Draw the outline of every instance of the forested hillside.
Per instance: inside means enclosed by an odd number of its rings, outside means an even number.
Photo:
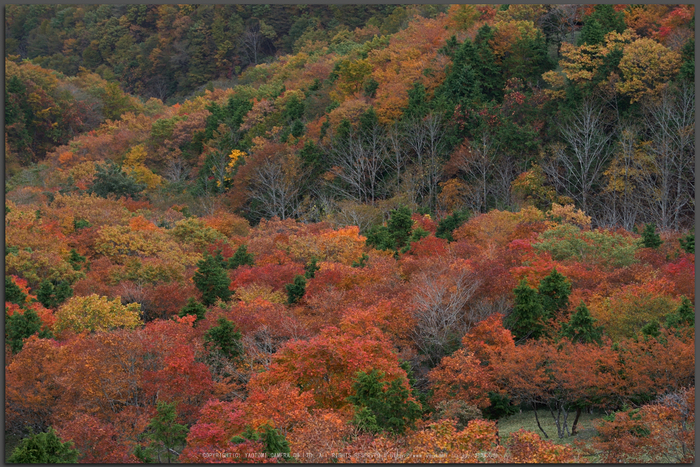
[[[691,462],[694,458],[694,220],[695,146],[694,7],[690,5],[512,5],[10,5],[5,9],[5,140],[6,450],[9,461],[132,462],[271,462],[293,458],[305,462]],[[521,410],[536,417],[536,431],[502,432],[502,422]]]

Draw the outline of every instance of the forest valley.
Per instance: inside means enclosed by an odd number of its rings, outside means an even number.
[[[5,445],[7,462],[392,462],[684,462],[694,462],[695,322],[694,228],[695,170],[694,6],[690,5],[10,5],[5,7]],[[534,428],[502,432],[503,424],[522,411],[533,416]]]

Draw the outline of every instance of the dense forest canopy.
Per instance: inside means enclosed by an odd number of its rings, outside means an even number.
[[[491,462],[690,462],[694,455],[694,261],[695,145],[694,5],[6,5],[5,6],[5,141],[6,449],[9,462],[202,462],[279,460],[277,454],[311,462],[406,461]],[[520,410],[535,416],[532,431],[504,430]]]

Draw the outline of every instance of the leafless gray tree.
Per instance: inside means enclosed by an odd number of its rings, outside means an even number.
[[[585,99],[578,111],[574,112],[569,121],[560,126],[560,131],[567,146],[556,144],[552,146],[552,157],[542,163],[543,171],[553,180],[559,191],[563,191],[578,203],[585,212],[589,213],[591,207],[591,199],[594,194],[594,187],[599,183],[612,151],[611,139],[613,135],[605,132],[605,119],[602,106],[590,99]]]
[[[415,275],[411,282],[415,292],[412,299],[411,309],[416,321],[413,338],[419,349],[436,365],[445,354],[446,350],[450,343],[464,335],[468,329],[469,322],[466,318],[465,307],[474,294],[481,282],[475,273],[465,268],[458,270],[446,265],[427,271],[423,271]]]
[[[690,212],[694,209],[695,131],[695,92],[693,86],[682,86],[678,89],[666,89],[655,99],[645,102],[644,111],[646,132],[650,142],[649,146],[651,170],[645,172],[641,186],[650,208],[653,221],[662,229],[680,229],[684,212]]]
[[[301,165],[294,155],[276,158],[268,161],[254,170],[249,189],[250,198],[255,202],[255,209],[257,214],[266,218],[277,217],[284,219],[298,217],[301,213],[302,202],[304,193],[304,181],[307,174],[302,170]]]

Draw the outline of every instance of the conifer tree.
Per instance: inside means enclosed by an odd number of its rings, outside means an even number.
[[[6,340],[10,347],[13,353],[17,353],[22,350],[25,339],[39,332],[39,338],[48,338],[53,337],[50,331],[46,330],[41,330],[42,323],[36,312],[32,309],[28,309],[21,313],[16,312],[8,318],[6,312]]]
[[[73,442],[62,442],[51,426],[48,431],[43,433],[33,434],[21,441],[7,460],[8,463],[17,464],[41,464],[64,463],[78,463],[79,451],[73,448]]]
[[[315,277],[315,272],[319,270],[320,268],[317,264],[317,259],[316,257],[312,257],[310,261],[306,266],[305,269],[305,273],[304,275],[306,279],[310,279]]]
[[[243,244],[238,247],[238,248],[232,257],[228,261],[228,269],[235,269],[241,266],[245,265],[254,266],[254,256],[250,253],[247,252],[247,245]]]
[[[662,242],[659,235],[656,231],[656,226],[653,222],[649,224],[646,224],[644,229],[642,233],[642,243],[643,247],[657,249],[661,246]]]
[[[544,315],[545,319],[551,319],[557,311],[563,310],[567,308],[569,304],[569,296],[571,292],[571,284],[567,281],[566,277],[556,271],[555,267],[549,275],[542,279],[538,288],[539,293],[544,311]]]
[[[299,301],[303,296],[305,292],[306,282],[306,278],[302,275],[297,275],[294,279],[294,283],[284,285],[288,295],[288,304],[293,304]]]
[[[214,351],[219,353],[227,359],[232,361],[243,355],[243,347],[241,343],[241,333],[236,328],[234,324],[229,320],[223,317],[219,317],[217,321],[217,326],[212,327],[205,333],[204,340],[205,346],[210,352]]]
[[[516,340],[531,339],[536,339],[543,335],[544,331],[544,311],[539,294],[533,289],[528,286],[524,278],[514,290],[515,298],[515,304],[511,313],[507,318],[509,327],[513,334]]]
[[[205,318],[206,311],[206,307],[200,303],[194,298],[190,297],[188,301],[184,307],[180,311],[178,315],[179,317],[183,317],[188,315],[192,315],[196,316],[196,321],[199,321]]]
[[[387,431],[396,434],[401,434],[421,416],[421,407],[415,402],[410,399],[410,392],[403,383],[402,379],[396,379],[389,383],[382,381],[384,374],[373,369],[370,373],[358,372],[353,385],[354,394],[348,397],[348,401],[353,404],[355,411],[353,423],[363,430],[373,433]]]
[[[197,263],[198,268],[194,275],[193,280],[197,288],[202,293],[202,302],[206,307],[215,304],[218,298],[224,301],[229,301],[232,294],[231,290],[229,290],[230,280],[225,270],[217,259],[206,252],[204,258]]]
[[[561,336],[567,338],[573,342],[590,343],[595,342],[601,345],[602,333],[602,328],[595,326],[596,319],[591,316],[589,311],[583,301],[576,309],[576,312],[573,314],[568,322],[563,324],[561,330]]]

